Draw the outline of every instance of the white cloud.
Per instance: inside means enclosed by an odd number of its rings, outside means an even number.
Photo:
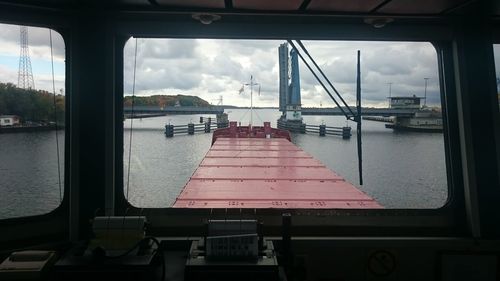
[[[28,40],[30,51],[31,59],[42,59],[47,61],[51,61],[50,50],[50,44],[49,29],[29,26],[28,29]],[[5,55],[19,56],[20,29],[20,25],[0,24],[0,54]],[[57,32],[52,30],[52,38],[54,59],[58,61],[64,61],[65,48],[62,36]]]

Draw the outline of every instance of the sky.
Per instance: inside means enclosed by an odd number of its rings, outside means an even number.
[[[137,41],[135,95],[142,96],[162,94],[171,95],[181,94],[198,96],[216,105],[221,95],[225,105],[249,106],[250,102],[250,89],[246,87],[244,93],[238,94],[242,84],[249,82],[251,74],[261,87],[260,95],[254,93],[254,106],[279,106],[278,46],[285,40],[234,40],[212,39],[157,39],[131,38],[126,44],[124,50],[124,87],[126,96],[132,94],[135,46]],[[424,78],[429,78],[427,89],[427,105],[440,106],[437,55],[436,51],[430,43],[422,42],[374,42],[352,41],[302,41],[310,53],[348,103],[354,106],[356,85],[356,51],[361,50],[361,76],[362,102],[364,106],[386,107],[390,82],[392,96],[424,96]],[[35,88],[52,91],[51,64],[49,30],[45,28],[29,27],[29,47],[35,83]],[[19,26],[0,24],[0,82],[10,82],[16,84],[19,61]],[[334,104],[303,63],[300,61],[302,104],[307,107],[334,106]],[[63,40],[59,33],[52,31],[56,90],[64,89],[64,58],[65,48]],[[500,46],[495,46],[496,62],[500,66]]]
[[[246,88],[244,93],[238,94],[243,83],[248,83],[251,75],[261,86],[261,95],[254,95],[254,106],[277,106],[279,102],[278,46],[285,41],[273,40],[232,40],[210,39],[148,39],[138,38],[137,43],[137,57],[135,95],[170,94],[179,94],[196,95],[210,102],[217,103],[221,95],[225,104],[249,106],[250,89]],[[365,106],[386,107],[390,82],[392,96],[424,96],[424,78],[429,78],[427,89],[428,105],[440,105],[438,80],[437,57],[436,51],[430,43],[410,42],[385,42],[303,41],[309,52],[342,95],[348,104],[355,105],[356,77],[356,58],[357,50],[361,50],[362,101]],[[302,105],[308,107],[331,106],[335,105],[304,64],[300,63]],[[132,38],[127,43],[124,50],[125,66],[125,93],[131,95],[133,87],[134,56],[136,39]]]
[[[53,92],[52,81],[51,59],[49,30],[46,28],[28,27],[28,40],[30,57],[35,85],[35,89]],[[0,24],[0,82],[5,83],[9,82],[17,85],[18,79],[18,74],[20,50],[20,27],[16,25]],[[65,53],[64,41],[59,33],[52,31],[52,37],[55,85],[56,93],[60,94],[60,89],[64,89],[65,73],[64,55]]]

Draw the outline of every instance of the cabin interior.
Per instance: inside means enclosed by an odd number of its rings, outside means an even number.
[[[45,0],[0,0],[0,22],[50,28],[62,34],[66,50],[66,120],[64,162],[64,198],[60,206],[49,214],[0,220],[0,259],[5,260],[12,252],[24,250],[51,250],[61,257],[70,249],[91,238],[91,224],[99,222],[95,216],[134,217],[145,216],[147,221],[146,235],[155,243],[155,254],[161,253],[160,261],[150,262],[99,259],[75,264],[62,269],[53,268],[37,278],[48,280],[84,280],[103,277],[119,280],[258,280],[500,280],[500,220],[500,122],[493,50],[493,44],[500,43],[500,1],[460,0],[409,1],[405,0],[335,1],[313,0],[266,1],[240,0],[115,0],[111,1]],[[143,209],[132,206],[123,195],[123,47],[130,37],[165,38],[323,39],[332,40],[426,41],[434,45],[438,54],[449,197],[446,205],[437,209],[309,210],[249,209]],[[259,237],[272,242],[277,259],[276,272],[272,273],[260,264],[232,259],[190,271],[185,260],[193,257],[192,242],[206,236],[208,219],[233,220],[259,220]]]

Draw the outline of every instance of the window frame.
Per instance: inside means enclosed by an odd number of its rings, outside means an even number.
[[[74,106],[72,99],[70,84],[71,77],[70,60],[70,21],[66,14],[55,11],[50,11],[34,9],[18,10],[12,11],[8,8],[0,12],[0,24],[23,25],[32,27],[45,28],[50,29],[60,34],[65,48],[65,111],[64,152],[62,156],[64,163],[63,194],[62,200],[56,208],[47,213],[20,217],[16,217],[0,219],[0,249],[10,249],[22,246],[43,243],[50,241],[63,241],[67,240],[69,231],[69,223],[68,219],[69,215],[70,179],[70,163],[72,124],[71,113]]]
[[[496,152],[497,160],[497,175],[500,182],[500,102],[498,94],[498,87],[496,93],[497,93],[494,97],[495,102],[494,103],[497,110],[494,110],[494,127],[497,146]],[[492,45],[500,45],[500,19],[497,18],[495,22],[492,23]],[[500,68],[500,65],[496,66],[495,64],[495,71],[497,67]],[[498,55],[500,56],[500,52]],[[494,51],[493,54],[494,56]]]
[[[292,213],[293,235],[318,236],[359,235],[435,235],[439,236],[462,235],[466,233],[460,146],[451,139],[458,137],[458,122],[456,100],[455,89],[453,82],[444,83],[446,74],[446,80],[453,80],[453,64],[451,47],[453,42],[453,30],[447,22],[432,20],[425,23],[417,22],[413,25],[406,22],[391,24],[379,30],[365,24],[353,23],[349,20],[324,17],[315,17],[305,18],[289,16],[278,17],[260,16],[257,20],[242,16],[237,19],[229,14],[227,22],[221,21],[208,26],[203,26],[197,22],[172,16],[169,21],[158,19],[160,23],[136,15],[135,19],[117,22],[115,28],[120,43],[115,46],[116,64],[115,121],[123,114],[123,50],[126,40],[132,36],[140,38],[202,38],[225,39],[266,39],[339,40],[388,41],[422,41],[431,42],[436,48],[438,59],[444,129],[444,137],[448,186],[448,200],[443,207],[436,209],[345,210],[341,209],[328,210],[242,209],[214,209],[210,210],[165,208],[159,209],[133,207],[125,198],[123,192],[123,125],[121,121],[115,123],[115,137],[116,141],[115,154],[115,209],[117,214],[146,214],[152,223],[150,231],[154,235],[186,235],[190,236],[203,234],[203,222],[209,218],[233,218],[250,217],[260,219],[264,224],[264,230],[267,235],[278,235],[280,231],[282,213]]]

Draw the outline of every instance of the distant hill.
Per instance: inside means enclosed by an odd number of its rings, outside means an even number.
[[[155,95],[151,96],[134,96],[134,106],[157,106],[161,107],[170,106],[177,106],[175,105],[184,106],[193,106],[202,107],[211,106],[208,102],[196,96],[180,95]],[[132,106],[132,96],[125,96],[124,99],[124,106]]]
[[[38,122],[43,121],[54,121],[54,98],[53,94],[46,91],[27,89],[22,89],[11,83],[0,83],[0,115],[16,115],[22,118],[22,122],[29,121],[34,121]],[[57,119],[58,123],[64,122],[65,113],[65,97],[57,93],[56,97]]]

